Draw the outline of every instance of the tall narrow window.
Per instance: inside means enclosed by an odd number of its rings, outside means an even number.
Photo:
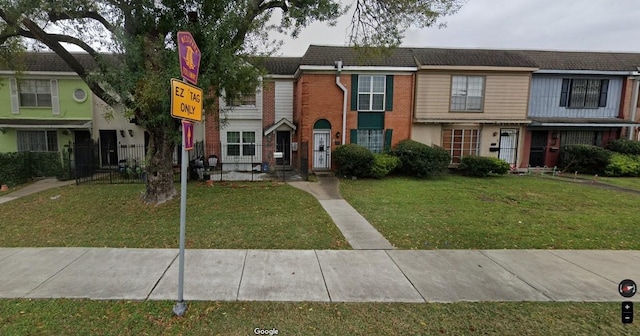
[[[450,109],[453,111],[480,111],[483,109],[484,81],[484,76],[452,76],[451,95],[451,100]]]
[[[385,111],[385,89],[386,77],[383,75],[377,75],[373,76],[369,75],[360,75],[358,79],[358,111]]]

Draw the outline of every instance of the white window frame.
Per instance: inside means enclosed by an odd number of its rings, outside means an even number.
[[[51,80],[37,79],[25,79],[17,81],[18,86],[19,106],[23,108],[52,108],[54,105],[54,95],[52,91],[52,85]],[[23,95],[33,95],[34,97],[35,105],[25,105],[23,98]],[[39,102],[37,98],[41,95],[47,95],[48,94],[49,98],[48,105]],[[49,92],[39,92],[40,89],[45,89]],[[35,92],[24,92],[27,91],[32,91],[29,89],[35,89]]]
[[[227,95],[226,101],[226,106],[233,107],[257,107],[257,102],[258,96],[256,92],[251,93],[240,93],[233,95]],[[251,97],[254,99],[247,99],[247,97]]]
[[[360,111],[379,111],[377,112],[385,111],[386,97],[386,75],[358,75],[358,93],[357,110]],[[374,97],[382,95],[382,105],[380,109],[374,109]],[[377,91],[374,87],[374,78],[382,79],[382,89]],[[368,103],[366,107],[361,105],[361,96],[368,96]],[[362,84],[368,82],[366,86]]]
[[[257,137],[257,131],[249,131],[236,130],[232,131],[226,131],[226,141],[225,145],[226,149],[226,157],[256,157],[258,153],[257,152],[258,145],[256,135]],[[238,142],[229,142],[229,133],[238,133]],[[253,142],[249,142],[245,141],[245,134],[249,134],[253,132]],[[229,146],[237,146],[238,150],[237,151],[238,154],[230,154]],[[248,146],[252,146],[253,150],[253,154],[246,154],[248,148],[252,148]]]
[[[485,76],[456,75],[452,75],[451,85],[450,111],[482,112],[484,108],[484,101],[486,80]],[[480,88],[475,88],[477,87],[470,88],[471,79],[480,79]],[[480,99],[479,105],[477,108],[470,103],[471,99],[470,98]],[[462,101],[463,108],[458,107],[459,103],[456,100]]]

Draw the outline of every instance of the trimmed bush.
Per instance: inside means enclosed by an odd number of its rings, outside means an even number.
[[[462,157],[458,168],[465,176],[486,177],[492,175],[505,175],[510,169],[509,163],[501,159],[493,157],[486,157],[471,155]]]
[[[374,154],[374,163],[371,169],[371,176],[378,179],[382,178],[388,175],[391,171],[397,167],[400,161],[399,158],[388,154]]]
[[[563,171],[573,172],[576,171],[583,174],[603,174],[609,162],[612,152],[600,147],[589,145],[570,145],[561,147],[560,158],[560,166]]]
[[[622,177],[636,177],[640,176],[640,155],[626,155],[618,153],[611,154],[611,157],[609,163],[606,167],[605,171],[605,175],[609,176]]]
[[[610,141],[607,145],[606,148],[611,151],[623,154],[636,155],[640,155],[640,141],[634,141],[626,139],[619,139]]]
[[[362,146],[355,144],[345,144],[337,147],[332,154],[338,167],[338,172],[340,175],[361,177],[367,177],[371,175],[371,169],[374,163],[374,154],[368,149]]]
[[[400,161],[396,170],[397,173],[404,175],[422,178],[428,177],[446,172],[450,162],[451,158],[447,151],[438,147],[431,147],[419,142],[411,140],[404,140],[397,144],[391,152],[391,154],[399,158]]]
[[[13,152],[11,153],[0,153],[0,184],[5,184],[13,186],[27,182],[30,177],[45,177],[58,176],[62,169],[59,153],[27,152]]]

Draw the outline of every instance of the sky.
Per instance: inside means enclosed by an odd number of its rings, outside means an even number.
[[[640,52],[640,2],[636,0],[468,0],[458,13],[443,18],[447,28],[408,29],[402,46],[413,47],[517,49],[567,50],[576,51],[619,51]],[[331,28],[324,23],[316,23],[304,29],[298,38],[283,37],[284,44],[277,54],[283,56],[302,56],[309,44],[324,45],[345,45],[347,38],[347,29],[352,15],[348,14],[340,19],[337,26]]]

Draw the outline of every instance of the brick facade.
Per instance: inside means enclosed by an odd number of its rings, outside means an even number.
[[[275,160],[272,153],[276,151],[275,142],[275,132],[267,136],[264,136],[264,130],[271,126],[276,122],[275,117],[275,81],[265,81],[263,86],[262,121],[262,133],[255,136],[263,137],[262,142],[262,157],[264,162],[268,162],[270,167],[275,166]]]
[[[343,92],[336,84],[336,73],[303,73],[296,84],[296,90],[300,95],[300,99],[295,101],[294,116],[294,121],[298,126],[295,141],[309,143],[307,155],[309,159],[308,167],[311,171],[313,164],[313,128],[316,121],[324,119],[331,124],[331,150],[341,144],[343,128]],[[409,139],[411,135],[414,83],[414,74],[396,74],[394,77],[393,110],[385,112],[384,123],[384,129],[393,129],[392,146],[403,140]],[[342,73],[340,81],[347,90],[347,106],[346,143],[350,143],[350,129],[358,129],[358,111],[351,111],[351,74]],[[339,131],[341,136],[336,136]],[[335,169],[333,163],[331,168]]]

